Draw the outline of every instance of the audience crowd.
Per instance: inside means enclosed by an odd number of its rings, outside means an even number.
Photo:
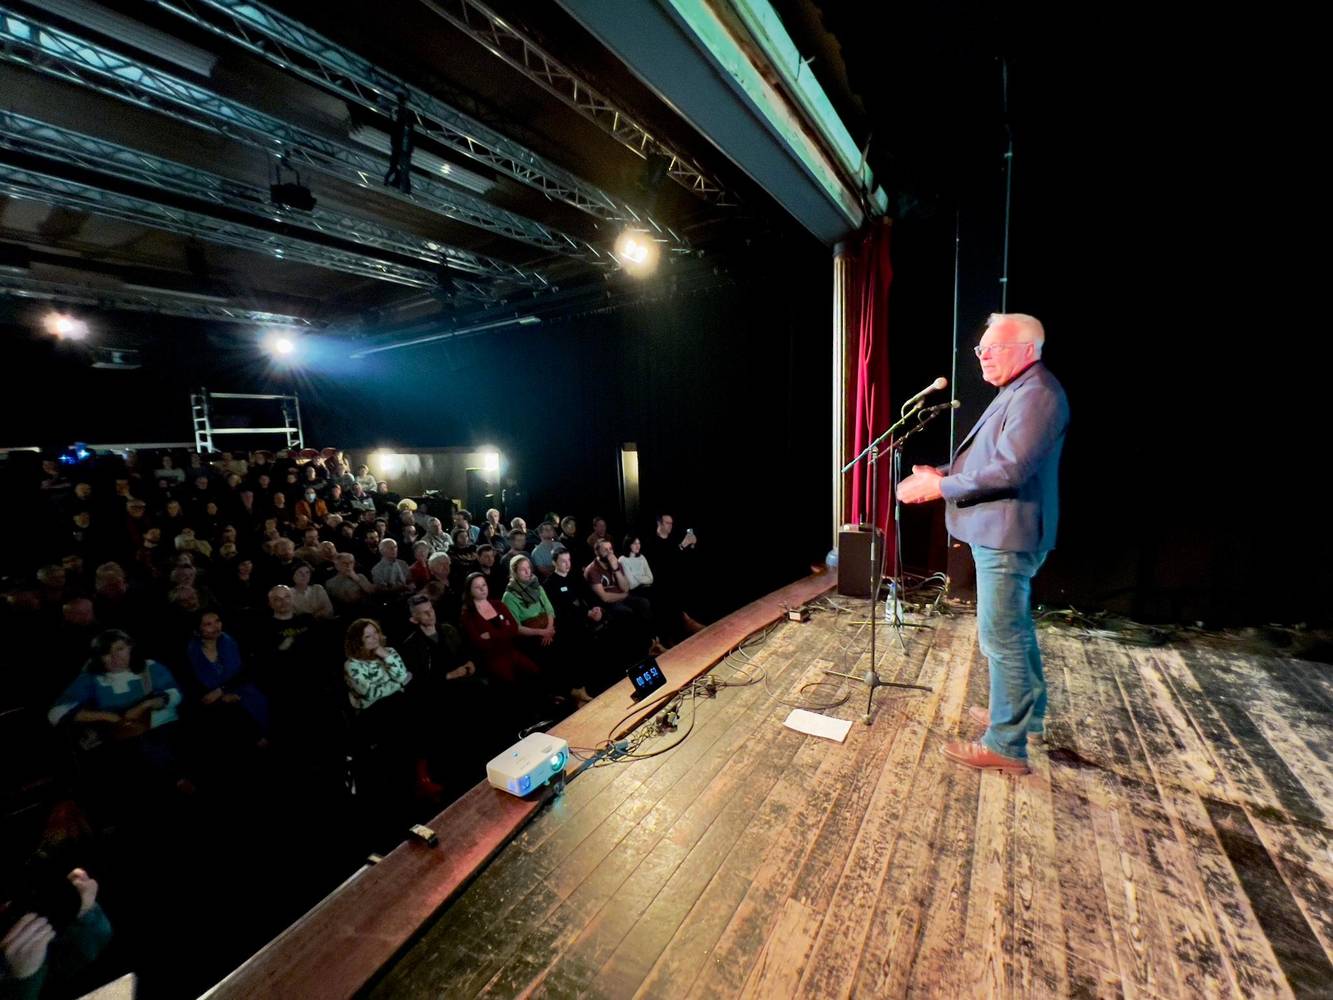
[[[574,516],[491,509],[478,518],[447,500],[405,498],[334,448],[212,455],[139,452],[122,459],[99,456],[75,465],[45,460],[13,530],[35,532],[42,557],[29,576],[6,581],[7,633],[19,639],[0,688],[0,718],[6,745],[30,747],[30,759],[6,778],[69,761],[68,798],[92,829],[130,825],[165,800],[203,796],[235,779],[240,765],[279,768],[295,782],[335,773],[347,798],[377,815],[426,814],[483,778],[485,762],[528,730],[545,728],[621,678],[627,668],[701,627],[688,613],[697,539],[663,512],[642,533],[613,538],[606,518],[592,517],[587,535]],[[31,931],[12,955],[8,936],[0,977],[35,968]]]

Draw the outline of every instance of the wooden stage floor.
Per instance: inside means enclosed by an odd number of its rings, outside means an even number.
[[[942,741],[971,732],[965,709],[986,700],[986,672],[971,616],[949,616],[911,637],[906,655],[880,644],[882,673],[932,687],[931,693],[880,691],[873,725],[855,723],[844,745],[785,729],[786,705],[824,669],[865,669],[863,613],[827,613],[805,624],[783,622],[739,664],[764,680],[699,700],[692,734],[660,757],[587,769],[482,871],[368,990],[373,997],[898,997],[1270,997],[1333,996],[1333,875],[1329,820],[1333,807],[1333,667],[1248,654],[1210,642],[1147,648],[1055,630],[1041,631],[1052,707],[1045,743],[1032,742],[1032,775],[1017,779],[961,769],[939,754]],[[806,691],[806,701],[850,694],[830,715],[859,720],[865,689],[834,678],[836,685]],[[724,663],[712,671],[719,680],[744,680]],[[670,745],[677,734],[649,739],[642,752]]]

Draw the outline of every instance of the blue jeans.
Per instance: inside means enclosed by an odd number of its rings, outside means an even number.
[[[990,688],[990,725],[980,739],[984,746],[1004,756],[1025,760],[1027,756],[1027,734],[1031,731],[1041,732],[1046,711],[1047,693],[1040,651],[1030,610],[1031,581],[1046,558],[1046,552],[1012,552],[971,545],[976,569],[978,633],[980,648],[988,660]]]

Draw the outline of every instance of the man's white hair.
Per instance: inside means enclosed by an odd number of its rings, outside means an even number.
[[[1032,342],[1035,346],[1035,354],[1037,358],[1041,357],[1045,339],[1044,328],[1040,321],[1031,315],[1018,313],[1007,314],[1001,313],[993,313],[987,318],[986,325],[987,329],[1000,325],[1012,325],[1019,330],[1023,342]]]

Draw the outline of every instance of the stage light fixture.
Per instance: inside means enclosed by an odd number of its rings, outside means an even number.
[[[84,321],[64,313],[52,312],[46,315],[43,322],[45,330],[51,335],[60,340],[80,341],[86,339],[88,332],[88,326]]]
[[[624,270],[633,276],[644,276],[651,273],[656,267],[659,256],[659,245],[645,232],[638,230],[625,230],[617,240],[614,249],[614,254]]]
[[[286,364],[295,361],[298,353],[298,344],[295,337],[287,333],[274,333],[269,335],[264,339],[263,346],[268,353],[275,361]]]
[[[483,455],[484,469],[490,473],[498,473],[500,466],[500,456],[498,452],[488,452]]]

